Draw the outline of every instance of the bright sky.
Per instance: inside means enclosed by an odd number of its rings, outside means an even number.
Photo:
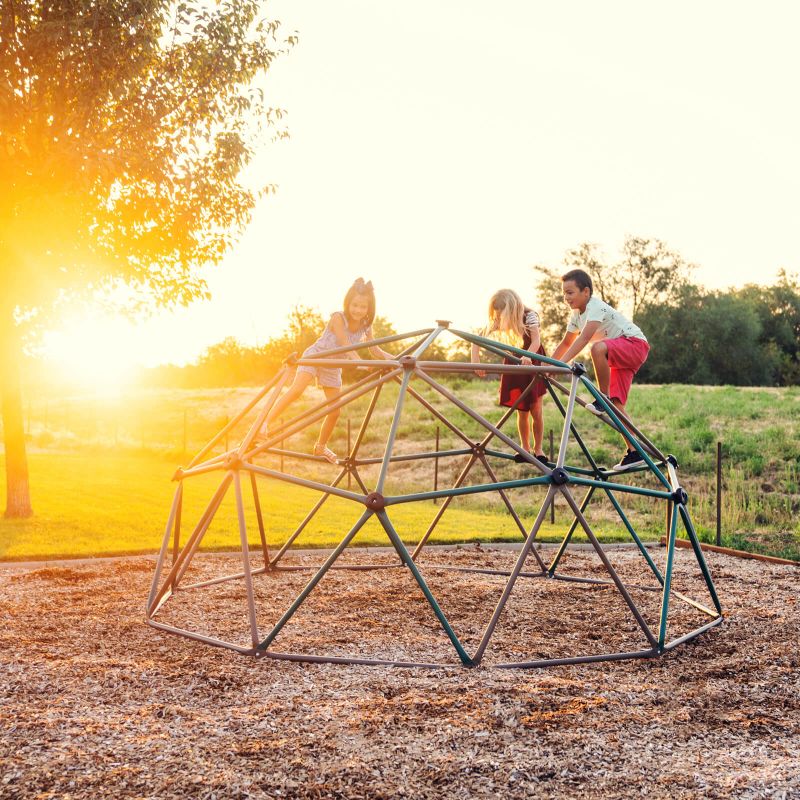
[[[405,0],[401,3],[354,0],[271,0],[266,12],[300,35],[298,47],[274,67],[266,81],[272,104],[287,108],[291,139],[266,146],[253,171],[259,182],[279,184],[278,194],[263,201],[241,243],[209,277],[212,301],[138,325],[134,335],[120,322],[108,336],[121,336],[117,355],[147,363],[191,361],[207,346],[229,336],[258,344],[283,329],[290,307],[298,302],[332,312],[355,276],[373,279],[380,313],[402,331],[426,326],[439,317],[466,328],[482,324],[487,299],[496,289],[509,286],[535,304],[533,263],[558,266],[564,251],[584,241],[596,242],[614,259],[626,233],[659,238],[700,266],[695,279],[713,288],[774,280],[779,267],[800,272],[796,227],[800,214],[800,105],[798,101],[800,5],[792,0],[757,3],[675,0],[669,3],[515,0]]]

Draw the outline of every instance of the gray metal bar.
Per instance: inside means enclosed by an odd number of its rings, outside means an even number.
[[[257,486],[255,474],[251,472],[250,475],[251,485],[260,537],[265,568],[268,569],[270,564],[269,549],[266,539],[266,535],[262,512]]]
[[[376,492],[382,493],[387,475],[393,448],[402,413],[406,389],[412,374],[410,370],[407,370],[404,375],[396,404],[392,422],[385,449],[385,453],[376,488]]]
[[[577,517],[575,517],[569,528],[547,570],[548,573],[552,578],[556,569],[567,548],[568,544],[572,537],[579,523]],[[595,487],[590,487],[584,497],[580,505],[581,512],[585,512],[588,505],[595,490]]]
[[[603,549],[580,510],[571,494],[564,485],[559,488],[578,518],[581,525],[594,548],[610,575],[616,586],[648,640],[653,648],[657,648],[658,643],[638,609],[629,593],[608,559]]]
[[[478,648],[472,658],[476,664],[480,662],[490,640],[499,619],[522,569],[533,544],[555,490],[551,484],[544,502],[540,509],[532,528],[520,552],[519,556],[499,601],[485,630]]]
[[[272,470],[253,464],[247,463],[243,463],[241,468],[268,477],[281,481],[335,495],[343,498],[361,503],[365,502],[365,497],[359,494],[336,488],[330,485],[299,478]]]
[[[407,333],[395,334],[368,341],[364,341],[319,352],[317,356],[330,356],[361,349],[367,349],[371,347],[412,338],[423,336],[427,336],[436,329],[431,328],[427,328]]]
[[[389,666],[394,667],[439,669],[456,667],[456,664],[441,664],[433,662],[420,662],[384,659],[354,658],[331,656],[321,656],[287,653],[266,650],[258,652],[257,657],[296,662],[315,663],[319,664],[324,663],[363,666]]]
[[[250,459],[285,439],[303,430],[326,416],[333,411],[349,403],[378,386],[387,382],[400,372],[400,367],[387,373],[375,377],[371,375],[344,391],[334,400],[326,400],[308,411],[304,412],[278,428],[271,430],[265,441],[246,453],[243,458]]]
[[[473,452],[472,448],[463,448],[429,452],[398,455],[394,455],[388,460],[392,463],[412,461],[468,455]],[[383,463],[385,459],[381,457],[357,459],[357,465],[360,466]]]
[[[288,370],[284,370],[282,379],[273,389],[271,395],[267,400],[243,439],[235,450],[239,458],[245,453],[256,436],[271,410],[280,396],[281,391],[288,380],[290,373]]]
[[[467,406],[447,389],[429,376],[423,371],[417,368],[415,371],[418,376],[476,421],[519,454],[523,456],[525,460],[534,465],[545,475],[550,475],[552,470],[518,445],[484,417]]]
[[[183,488],[183,483],[180,482],[173,497],[173,501],[168,518],[162,543],[159,553],[153,578],[146,606],[146,612],[149,618],[151,608],[154,601],[170,540],[177,510],[182,498]]]
[[[694,630],[664,645],[663,652],[667,652],[684,643],[693,639],[712,628],[715,627],[723,622],[723,616],[718,616],[717,618]]]
[[[160,590],[155,593],[149,603],[149,616],[153,616],[165,597],[176,587],[183,575],[182,567],[184,563],[188,564],[193,556],[197,546],[205,533],[230,484],[232,477],[228,473],[223,479],[205,510],[198,523],[176,561],[172,566],[169,573]]]
[[[239,471],[234,471],[234,485],[243,565],[247,599],[248,618],[250,626],[252,643],[254,647],[259,643],[259,637],[256,616],[255,603],[251,573],[251,568],[249,556],[249,548],[247,538],[247,532]]]
[[[268,382],[246,406],[243,410],[236,415],[208,443],[205,447],[200,450],[188,465],[187,469],[194,467],[201,458],[207,453],[232,430],[239,421],[264,397],[274,384],[278,382],[286,371],[285,366]]]
[[[226,641],[196,633],[149,618],[146,621],[148,625],[162,631],[174,634],[206,644],[232,650],[243,655],[253,655],[253,648],[243,647]]]
[[[522,535],[524,541],[527,537],[527,532],[521,520],[517,514],[506,494],[501,488],[498,492]],[[497,483],[497,476],[491,468],[484,455],[480,452],[479,458],[491,480]],[[532,548],[532,552],[543,573],[547,569],[536,548]],[[551,508],[552,506],[552,497],[551,499]]]

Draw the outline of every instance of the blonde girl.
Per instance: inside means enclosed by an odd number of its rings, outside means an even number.
[[[539,375],[532,377],[522,374],[503,374],[500,380],[499,405],[510,408],[532,382],[532,388],[517,406],[517,424],[521,445],[527,451],[531,451],[539,461],[547,462],[543,449],[543,423],[542,398],[546,391],[545,380]],[[546,355],[540,339],[539,318],[536,312],[526,306],[515,290],[501,289],[491,297],[488,309],[489,324],[486,329],[486,334],[490,339],[493,334],[502,333],[512,336],[514,345],[526,350]],[[472,345],[472,362],[480,362],[480,352],[477,345]],[[521,357],[522,364],[531,365],[533,361],[528,357]],[[482,377],[487,373],[483,370],[476,370],[477,374]],[[525,460],[518,454],[514,459],[521,462]],[[533,449],[531,449],[531,431],[533,435]],[[503,363],[513,363],[505,358]]]

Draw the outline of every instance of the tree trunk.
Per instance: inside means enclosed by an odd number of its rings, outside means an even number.
[[[6,518],[21,518],[31,516],[33,512],[30,500],[28,469],[24,433],[19,364],[20,358],[20,341],[18,331],[13,319],[13,310],[7,307],[0,306],[0,394],[2,398],[2,417],[4,434],[7,498],[5,514]]]

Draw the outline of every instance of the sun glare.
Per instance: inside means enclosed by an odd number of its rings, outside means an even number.
[[[124,321],[104,318],[92,319],[66,319],[61,327],[44,335],[44,355],[55,368],[55,377],[87,392],[112,396],[117,394],[132,381],[136,369],[135,340],[130,325]]]

